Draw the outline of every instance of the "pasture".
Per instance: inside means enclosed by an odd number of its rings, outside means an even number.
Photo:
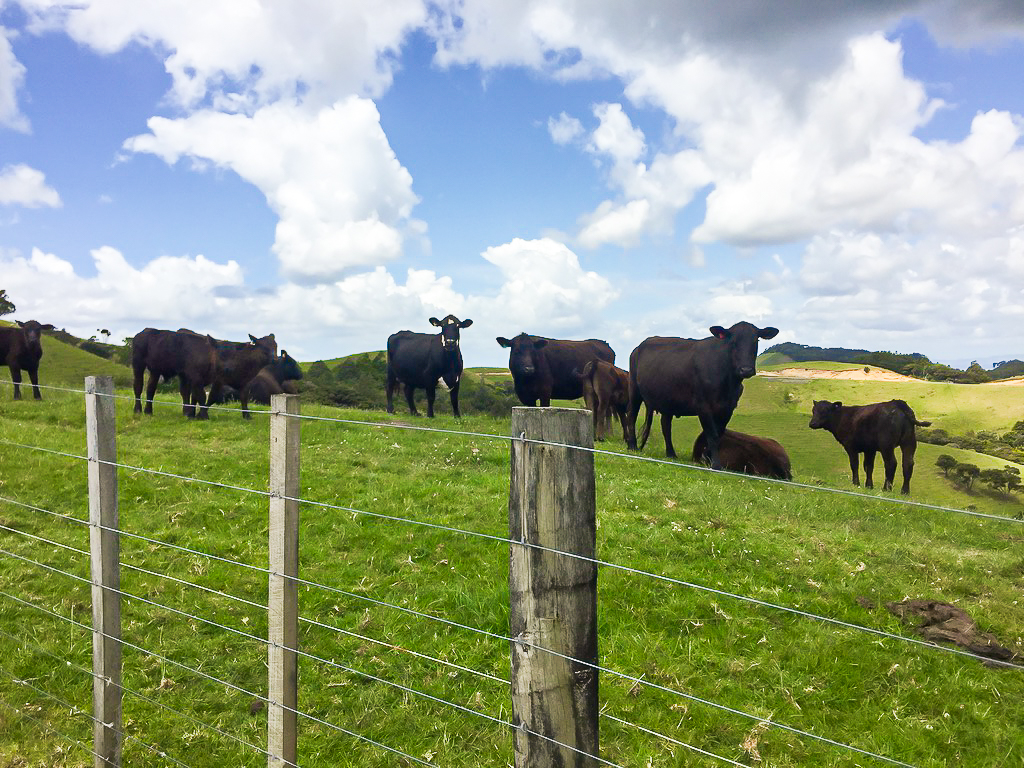
[[[599,574],[599,647],[602,671],[602,758],[618,766],[721,765],[621,721],[639,725],[746,765],[799,766],[886,765],[878,760],[696,701],[696,697],[916,766],[998,766],[1024,763],[1024,670],[989,667],[973,660],[735,599],[731,593],[909,637],[883,603],[925,597],[957,604],[1018,655],[1024,653],[1024,525],[895,502],[892,494],[839,495],[816,487],[852,490],[845,454],[831,436],[806,428],[812,399],[864,402],[902,397],[924,418],[948,430],[1006,428],[1024,416],[1024,398],[1012,387],[763,379],[749,380],[730,428],[776,438],[789,450],[799,487],[598,453],[598,551],[601,560],[718,590],[714,593],[607,566]],[[505,765],[512,760],[509,727],[383,683],[388,680],[494,718],[509,717],[508,664],[508,543],[408,523],[413,520],[495,536],[507,536],[508,440],[402,429],[403,424],[504,436],[509,421],[470,413],[432,419],[304,405],[303,414],[393,426],[305,420],[302,425],[302,498],[330,506],[302,505],[301,577],[333,590],[306,585],[301,589],[302,648],[348,669],[300,659],[299,709],[437,766]],[[267,716],[254,699],[175,665],[175,661],[251,692],[265,693],[265,646],[199,619],[265,637],[266,612],[187,585],[196,584],[262,603],[268,590],[266,574],[155,543],[161,542],[259,566],[267,561],[266,497],[123,468],[119,471],[121,528],[152,540],[122,539],[122,562],[181,582],[125,568],[121,589],[189,615],[125,599],[125,639],[164,658],[125,649],[126,723],[125,765],[165,765],[143,743],[189,766],[263,765],[267,756],[238,742],[263,743]],[[88,578],[88,558],[49,542],[88,549],[87,527],[0,500],[0,703],[0,765],[87,766],[92,756],[64,737],[88,743],[92,724],[67,704],[88,710],[91,694],[89,632],[8,597],[89,624],[89,585],[26,560]],[[212,411],[208,424],[185,421],[172,394],[150,419],[132,414],[128,399],[117,404],[119,462],[243,488],[266,489],[268,425],[259,408],[246,424],[235,409]],[[44,390],[44,402],[12,402],[7,383],[0,385],[0,496],[81,520],[87,513],[85,461],[9,445],[15,443],[84,455],[84,396]],[[910,500],[1010,517],[1024,509],[1018,496],[954,489],[934,465],[940,452],[987,467],[1006,463],[973,453],[921,444]],[[411,762],[319,723],[300,720],[299,765],[390,766]],[[81,376],[116,365],[71,349],[66,368],[47,341],[40,383],[81,388]],[[675,421],[676,448],[686,457],[698,427],[692,418]],[[657,428],[642,456],[665,456]],[[616,430],[602,449],[626,453]]]

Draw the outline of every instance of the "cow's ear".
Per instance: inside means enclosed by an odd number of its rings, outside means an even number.
[[[251,341],[251,342],[255,344],[259,341],[254,335],[250,334],[248,334]]]
[[[777,328],[771,327],[767,327],[760,330],[758,334],[760,338],[765,339],[771,339],[775,337],[779,332]]]
[[[16,322],[19,327],[24,327],[25,324],[21,321],[19,320],[14,321]]]
[[[429,322],[432,326],[439,327],[442,325],[441,321],[439,320],[435,317],[430,317]]]
[[[727,340],[731,335],[729,331],[720,326],[713,326],[709,328],[711,334],[717,338],[724,340]]]
[[[540,349],[547,345],[548,341],[545,339],[536,339],[533,343],[534,349]]]
[[[836,411],[838,411],[842,406],[842,402],[840,401],[836,401],[832,403],[831,404],[831,408]]]
[[[511,341],[504,337],[496,337],[496,341],[501,347],[508,348],[512,346]]]
[[[467,319],[460,322],[460,328],[466,328],[470,327],[473,323],[473,319]]]
[[[284,359],[288,357],[286,350],[282,350],[279,358]]]

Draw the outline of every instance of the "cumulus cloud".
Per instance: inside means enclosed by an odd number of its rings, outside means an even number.
[[[580,121],[563,111],[558,117],[549,118],[547,126],[550,135],[553,141],[557,144],[564,145],[570,143],[581,135],[584,130]]]
[[[131,0],[19,0],[34,17],[33,27],[38,31],[56,28],[65,30],[73,39],[102,53],[112,53],[134,43],[152,48],[163,60],[172,81],[171,96],[177,104],[192,109],[207,101],[230,111],[250,110],[282,98],[302,98],[316,107],[332,103],[339,94],[356,93],[377,95],[390,85],[397,62],[396,52],[409,31],[425,22],[427,10],[424,0],[345,0],[310,0],[298,6],[291,0],[205,0],[200,7],[190,0],[154,0],[142,3]]]
[[[4,27],[0,27],[0,125],[19,131],[26,132],[30,129],[28,119],[20,112],[17,96],[19,90],[23,84],[25,72],[25,67],[16,59],[10,40],[11,32]]]
[[[154,117],[148,123],[151,132],[125,141],[127,151],[153,153],[169,164],[186,157],[232,170],[262,191],[279,219],[273,248],[287,277],[309,281],[335,279],[351,267],[380,264],[400,256],[405,234],[422,234],[424,226],[411,218],[411,210],[418,200],[412,190],[412,177],[396,158],[380,125],[379,113],[371,100],[354,96],[313,112],[286,101],[258,109],[252,116],[203,110],[181,119]]]
[[[56,190],[46,184],[44,174],[40,171],[23,164],[5,166],[0,172],[0,205],[18,205],[32,208],[39,207],[61,207],[60,197]]]

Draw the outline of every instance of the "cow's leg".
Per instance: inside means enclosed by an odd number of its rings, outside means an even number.
[[[863,461],[865,478],[865,488],[873,488],[873,469],[876,452],[875,450],[866,450],[864,453],[864,457]]]
[[[449,390],[450,400],[454,416],[458,418],[461,416],[459,409],[458,400],[459,389],[461,384],[461,379],[457,379],[453,385],[449,383]]]
[[[895,476],[897,463],[893,446],[887,448],[881,449],[885,470],[885,478],[883,490],[891,490]]]
[[[645,420],[642,429],[639,445],[640,449],[641,449],[645,446],[648,439],[653,421],[653,417],[655,412],[653,408],[646,408]]]
[[[393,399],[394,393],[397,389],[399,383],[397,378],[389,365],[387,372],[386,390],[387,408],[388,413],[394,413]]]
[[[20,367],[14,366],[9,366],[14,390],[13,399],[20,400],[21,398],[20,384],[22,380]]]
[[[852,481],[855,486],[860,486],[859,470],[858,465],[858,451],[848,448],[847,449],[848,456],[852,474]]]
[[[133,367],[134,378],[133,381],[133,387],[135,400],[134,409],[134,413],[141,413],[142,409],[141,396],[143,388],[143,380],[145,371],[145,367]]]
[[[248,408],[249,398],[249,387],[245,385],[239,395],[243,419],[251,420],[251,414]],[[211,391],[211,395],[208,401],[208,403],[212,401],[213,397]]]
[[[622,429],[623,438],[624,442],[627,438],[627,431],[628,427],[627,422],[627,412],[625,407],[618,407],[616,410]]]
[[[637,450],[636,423],[638,419],[640,406],[642,402],[642,398],[637,387],[631,385],[629,391],[627,408],[628,414],[624,422],[624,438],[627,448],[631,450]]]
[[[151,370],[147,383],[146,402],[144,413],[148,415],[153,415],[153,401],[160,379],[160,375]]]
[[[663,413],[661,417],[661,425],[666,448],[666,456],[669,458],[676,458],[676,453],[673,446],[671,434],[672,424],[672,415]]]
[[[183,416],[190,418],[195,418],[195,409],[192,403],[192,389],[189,380],[183,375],[179,375],[179,391],[182,401],[182,410]]]
[[[32,386],[34,399],[38,400],[42,399],[38,384],[38,368],[27,369]]]
[[[719,456],[719,447],[721,435],[724,430],[720,428],[718,422],[709,414],[699,414],[698,418],[706,439],[706,456],[710,461],[710,468],[721,471],[722,467]]]
[[[436,394],[436,383],[429,385],[425,388],[427,403],[427,418],[434,418],[434,405]]]
[[[209,420],[209,414],[207,404],[207,398],[204,385],[197,382],[192,389],[192,398],[193,408],[196,414],[196,418],[203,420]]]
[[[416,408],[414,398],[415,388],[409,384],[404,384],[404,393],[411,415],[419,415]]]
[[[916,450],[916,440],[913,442],[906,442],[901,446],[903,482],[901,489],[902,494],[908,494],[910,489],[910,483],[915,463],[914,458]]]

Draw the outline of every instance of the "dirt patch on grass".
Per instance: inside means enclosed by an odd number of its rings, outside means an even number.
[[[921,380],[884,369],[870,367],[867,372],[862,368],[839,370],[825,370],[794,367],[775,371],[759,371],[757,376],[786,378],[847,380],[926,383]]]
[[[972,618],[959,607],[941,601],[919,600],[886,603],[884,607],[912,628],[927,641],[954,644],[974,654],[996,661],[1014,661],[1017,657],[1013,651],[1001,645],[993,635],[981,632]]]

